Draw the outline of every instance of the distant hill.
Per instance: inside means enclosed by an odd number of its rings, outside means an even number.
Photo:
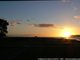
[[[69,37],[80,37],[80,35],[72,35]]]

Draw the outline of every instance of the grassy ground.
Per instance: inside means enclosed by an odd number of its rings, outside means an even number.
[[[0,60],[21,60],[19,59],[24,60],[30,59],[33,60],[33,59],[37,60],[37,58],[40,58],[45,57],[43,58],[49,57],[47,58],[52,57],[80,57],[80,42],[75,40],[69,40],[61,38],[46,38],[32,37],[28,38],[30,37],[25,38],[27,37],[22,38],[24,37],[7,37],[9,38],[5,38],[1,40],[0,41],[0,51],[1,49],[0,53],[1,57],[0,55]]]

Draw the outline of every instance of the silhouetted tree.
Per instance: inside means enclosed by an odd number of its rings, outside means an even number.
[[[9,25],[9,24],[6,20],[2,19],[0,19],[0,38],[5,37],[6,37],[6,33],[8,33],[7,29],[7,25]]]

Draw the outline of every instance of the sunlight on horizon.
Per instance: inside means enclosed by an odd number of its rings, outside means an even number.
[[[63,28],[61,31],[61,35],[60,33],[61,37],[68,38],[72,35],[75,35],[76,34],[73,28],[67,27]]]

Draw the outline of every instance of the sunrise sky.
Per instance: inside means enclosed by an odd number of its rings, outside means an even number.
[[[0,18],[6,19],[9,23],[10,25],[8,27],[8,32],[7,36],[23,36],[28,37],[32,36],[47,37],[60,37],[62,36],[64,31],[66,31],[66,34],[69,29],[70,31],[70,33],[73,34],[80,34],[80,0],[61,0],[59,1],[0,1]]]

